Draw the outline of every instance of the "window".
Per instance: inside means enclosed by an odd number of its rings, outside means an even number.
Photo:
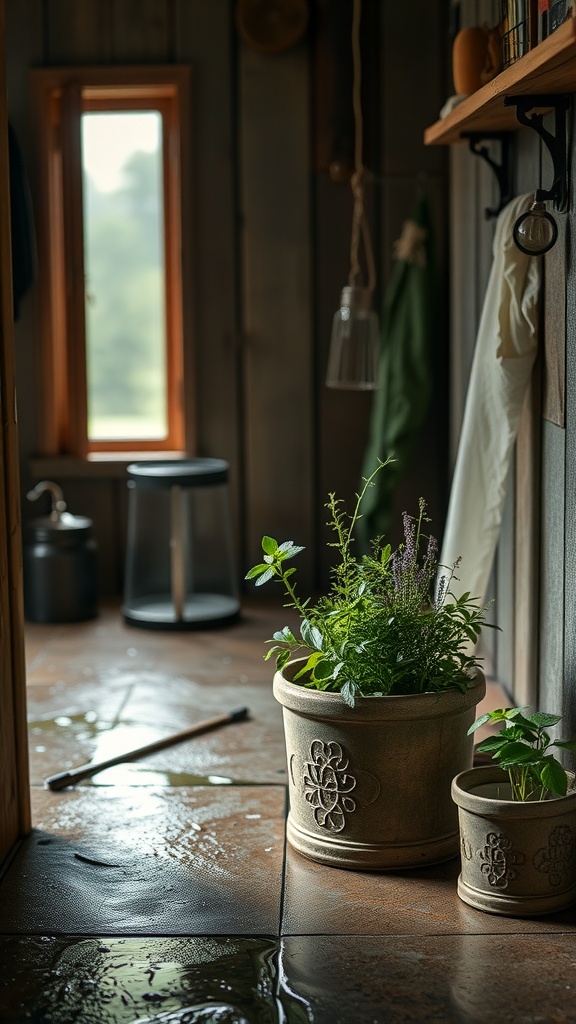
[[[190,69],[178,67],[109,69],[45,69],[32,72],[37,102],[40,155],[39,198],[40,202],[39,245],[44,343],[42,454],[70,453],[84,457],[94,452],[183,450],[191,445],[185,415],[186,402],[182,286],[182,182],[189,179],[184,167]]]

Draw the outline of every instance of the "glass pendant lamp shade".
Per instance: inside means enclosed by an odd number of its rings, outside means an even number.
[[[378,317],[371,305],[372,294],[371,289],[347,286],[342,289],[340,307],[334,315],[326,381],[327,387],[354,390],[373,390],[378,388],[380,343]]]

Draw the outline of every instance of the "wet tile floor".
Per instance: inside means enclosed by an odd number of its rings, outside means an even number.
[[[381,874],[335,870],[305,860],[285,845],[286,772],[281,713],[272,696],[270,665],[262,659],[263,642],[287,615],[276,606],[246,602],[241,622],[223,630],[172,634],[126,628],[116,607],[106,607],[94,622],[67,626],[26,626],[33,831],[15,853],[0,882],[0,1024],[198,1024],[394,1024],[407,1021],[464,1022],[576,1022],[575,910],[530,921],[484,914],[467,907],[455,895],[459,861],[418,871]],[[47,776],[93,759],[99,761],[244,704],[250,708],[249,719],[200,736],[137,761],[111,768],[69,790],[53,794],[43,786]],[[501,702],[493,686],[486,707]]]

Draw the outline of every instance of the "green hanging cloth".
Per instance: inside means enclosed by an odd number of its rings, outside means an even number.
[[[384,299],[379,376],[379,389],[375,391],[371,417],[369,440],[363,463],[362,476],[367,479],[376,467],[379,459],[384,462],[390,455],[396,460],[377,476],[375,483],[366,493],[363,504],[363,515],[358,524],[358,538],[363,549],[367,551],[371,540],[388,534],[393,493],[407,466],[409,458],[427,415],[432,388],[431,357],[435,327],[435,278],[432,254],[431,225],[428,200],[422,191],[417,196],[411,217],[404,223],[401,236],[394,246],[395,264]]]

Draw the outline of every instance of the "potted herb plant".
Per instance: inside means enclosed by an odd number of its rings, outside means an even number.
[[[475,767],[460,774],[453,780],[452,794],[459,811],[462,867],[457,892],[465,902],[478,909],[511,916],[536,916],[565,908],[576,900],[576,791],[573,773],[566,770],[552,752],[552,748],[575,750],[576,741],[552,739],[548,731],[561,721],[560,716],[539,712],[529,715],[525,707],[494,710],[479,717],[470,728],[470,735],[486,723],[502,723],[504,727],[478,744],[477,752],[490,754],[494,763]]]
[[[354,555],[354,534],[365,492],[385,463],[381,463],[362,488],[351,516],[333,494],[327,503],[338,559],[332,573],[330,591],[314,602],[299,597],[290,560],[303,549],[290,541],[279,543],[269,536],[262,539],[263,560],[246,574],[259,585],[275,579],[283,584],[288,606],[299,614],[299,635],[287,626],[274,634],[266,658],[275,658],[274,695],[282,705],[289,771],[290,808],[286,833],[292,846],[311,859],[338,866],[362,869],[398,869],[442,861],[458,855],[458,820],[450,795],[451,778],[472,763],[472,739],[467,733],[486,686],[476,655],[470,651],[484,622],[484,612],[468,594],[456,599],[449,593],[455,567],[438,577],[437,541],[424,535],[426,508],[421,500],[417,517],[403,516],[404,540],[396,551],[376,540],[370,554]]]

